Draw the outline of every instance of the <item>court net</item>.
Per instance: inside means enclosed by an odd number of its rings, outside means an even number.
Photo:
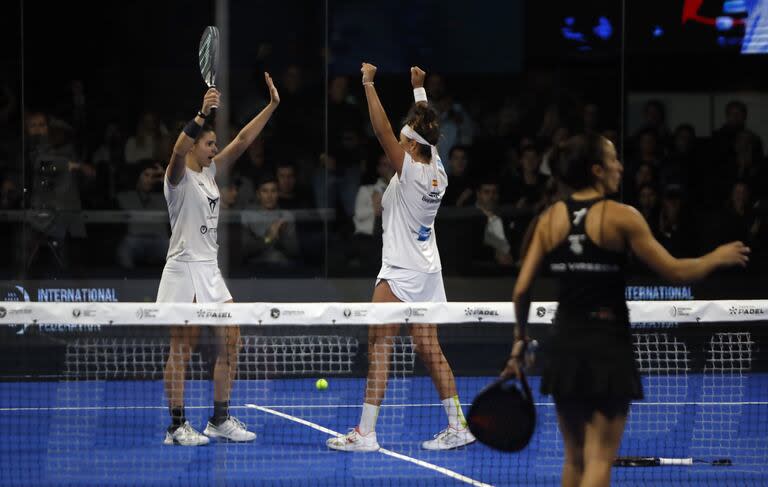
[[[0,309],[0,426],[6,437],[0,457],[0,485],[559,485],[563,446],[551,397],[538,395],[538,370],[545,357],[555,303],[533,303],[530,334],[540,342],[538,362],[530,373],[537,404],[537,430],[528,448],[519,454],[502,454],[477,444],[449,450],[428,450],[423,444],[446,427],[449,419],[424,364],[433,360],[429,329],[385,328],[374,323],[436,323],[440,344],[456,378],[456,389],[465,413],[475,394],[497,376],[509,352],[514,314],[510,303],[387,304],[339,303],[202,305],[138,303],[3,303]],[[643,377],[645,400],[632,404],[620,452],[624,465],[653,465],[613,468],[613,485],[768,485],[768,302],[760,301],[631,302],[635,356]],[[202,432],[213,411],[216,358],[226,355],[226,326],[242,323],[228,411],[258,436],[248,443],[214,441],[202,447],[165,446],[163,440],[171,420],[163,380],[169,357],[176,353],[185,364],[184,380],[165,381],[176,392],[183,382],[185,414],[191,425]],[[359,423],[369,356],[380,362],[388,359],[387,385],[376,425],[379,452],[349,453],[328,449],[325,440],[345,433]],[[199,330],[192,347],[184,345],[171,352],[170,336]],[[377,330],[391,337],[371,342],[368,330]],[[326,379],[327,389],[316,388],[317,379]],[[374,389],[384,391],[383,380]],[[171,323],[186,323],[173,330]]]

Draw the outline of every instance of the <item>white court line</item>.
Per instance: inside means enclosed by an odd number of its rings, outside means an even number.
[[[80,407],[6,407],[0,408],[0,412],[25,412],[48,411],[69,411],[126,410],[166,410],[167,406],[84,406]],[[631,406],[768,406],[768,401],[715,402],[643,402],[633,402]],[[261,406],[267,408],[298,409],[324,409],[333,408],[337,409],[352,408],[361,408],[360,404],[292,405],[277,404]],[[408,407],[443,407],[443,404],[425,404],[383,404],[381,408]],[[539,407],[554,407],[554,402],[538,402],[534,404]],[[210,406],[185,406],[186,409],[210,409]],[[230,409],[242,409],[252,407],[247,405],[245,406],[230,406]],[[462,407],[469,407],[470,403],[462,403]]]
[[[411,457],[387,449],[379,448],[378,452],[388,456],[408,462],[437,472],[452,478],[474,486],[483,487],[493,487],[493,485],[489,484],[470,478],[448,469]],[[309,427],[335,437],[343,436],[342,434],[298,417],[286,414],[273,409],[253,404],[246,404],[246,407],[256,409]]]

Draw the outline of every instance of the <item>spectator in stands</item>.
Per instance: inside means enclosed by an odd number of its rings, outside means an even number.
[[[242,183],[240,178],[234,177],[236,178],[229,178],[221,189],[221,209],[226,210],[237,209],[239,189]]]
[[[328,131],[329,145],[334,148],[340,144],[344,129],[348,127],[364,127],[364,121],[363,114],[356,98],[349,93],[349,79],[345,76],[336,76],[331,79],[328,88],[328,106],[327,110],[328,118]]]
[[[681,124],[675,128],[672,138],[670,150],[665,159],[662,165],[660,178],[663,185],[676,184],[688,190],[690,184],[689,180],[692,172],[696,166],[696,135],[694,127],[689,124]],[[701,171],[704,168],[699,168],[695,170]]]
[[[375,179],[369,184],[362,184],[357,192],[354,217],[354,233],[344,256],[347,269],[360,272],[377,271],[380,266],[382,249],[382,197],[395,172],[385,153],[378,156],[375,172]]]
[[[245,154],[236,161],[232,171],[232,177],[241,179],[241,184],[238,194],[238,200],[236,206],[243,208],[249,208],[258,205],[258,199],[256,195],[256,183],[274,175],[274,167],[266,162],[264,142],[263,137],[257,137],[247,149]]]
[[[758,135],[747,128],[746,124],[748,116],[748,109],[746,104],[737,100],[733,100],[727,103],[725,110],[725,121],[722,127],[713,133],[713,141],[719,157],[723,160],[727,160],[736,146],[737,139],[742,132],[746,132],[748,138],[751,139],[753,151],[761,158],[764,156],[762,140]]]
[[[244,226],[243,239],[243,252],[246,264],[253,266],[262,271],[278,271],[295,267],[299,256],[299,245],[293,216],[291,212],[280,209],[278,204],[279,200],[277,182],[274,176],[265,176],[258,185],[257,196],[261,210],[252,215],[244,213],[242,222]]]
[[[728,169],[726,177],[730,182],[739,181],[748,181],[751,188],[758,198],[765,198],[768,182],[768,173],[765,162],[757,145],[759,141],[751,132],[744,130],[737,134],[734,143],[734,152],[731,158],[732,163]]]
[[[319,208],[336,208],[340,206],[345,216],[351,218],[354,214],[354,204],[362,173],[365,166],[365,153],[362,134],[359,127],[348,126],[343,129],[338,147],[329,147],[330,154],[322,155],[319,160],[320,163],[316,171],[314,181],[314,195]]]
[[[146,159],[160,160],[166,155],[163,151],[167,148],[169,135],[167,128],[160,121],[155,113],[151,112],[144,112],[141,116],[136,128],[136,133],[128,138],[125,144],[124,157],[126,163],[133,164]]]
[[[624,201],[625,201],[634,206],[639,205],[640,190],[642,187],[647,185],[656,186],[659,184],[656,167],[651,164],[647,163],[641,163],[630,177],[624,189]]]
[[[473,263],[480,262],[491,262],[503,267],[511,267],[514,263],[510,232],[510,223],[498,215],[499,185],[491,178],[486,178],[477,186],[475,206],[483,216],[479,220],[480,226],[476,225],[473,231],[469,236],[472,242],[471,249],[471,259]]]
[[[539,208],[543,200],[544,190],[548,178],[540,172],[539,168],[541,163],[541,158],[535,146],[531,144],[523,146],[520,151],[520,165],[521,171],[518,189],[520,196],[515,206],[519,209],[534,211]]]
[[[0,176],[0,210],[10,210],[21,209],[22,205],[22,193],[20,190],[18,182],[9,172]]]
[[[660,207],[660,217],[656,236],[658,241],[675,257],[689,257],[696,254],[695,243],[696,237],[693,233],[693,223],[692,218],[683,217],[683,196],[681,190],[678,186],[669,186],[664,189]]]
[[[126,233],[117,249],[117,261],[123,269],[134,269],[137,265],[146,266],[155,266],[164,264],[169,245],[168,228],[167,223],[150,223],[144,222],[138,217],[130,217]],[[165,211],[167,207],[161,189],[165,170],[157,161],[145,160],[138,164],[140,168],[134,191],[122,191],[117,194],[118,205],[122,210],[131,211]]]
[[[463,145],[468,146],[472,145],[475,129],[475,124],[467,112],[460,103],[456,101],[453,94],[449,92],[444,78],[438,74],[431,74],[427,80],[425,88],[430,95],[430,100],[440,116],[441,138],[438,144],[438,150],[441,160],[445,161],[449,159],[449,150],[456,145]]]
[[[461,247],[461,255],[458,267],[462,274],[473,275],[481,274],[486,275],[507,272],[514,264],[513,222],[499,214],[499,184],[490,175],[482,178],[476,188],[475,199],[471,214],[457,222],[461,229],[458,235]]]
[[[653,132],[656,136],[658,140],[662,141],[666,140],[669,136],[670,131],[667,125],[666,116],[666,107],[662,101],[655,99],[651,99],[645,103],[643,111],[643,121],[639,130],[636,135],[637,137],[644,132],[649,131]]]
[[[463,207],[469,203],[473,195],[472,184],[468,175],[467,167],[469,162],[468,155],[469,150],[467,146],[456,145],[450,149],[447,168],[451,175],[450,183],[443,197],[442,202],[442,206],[450,206]]]
[[[365,184],[360,186],[356,198],[355,211],[353,220],[355,227],[355,235],[360,235],[373,236],[381,232],[382,196],[394,174],[394,171],[385,154],[381,154],[377,160],[376,173],[376,180],[371,184]]]
[[[658,192],[656,188],[653,184],[646,183],[646,184],[641,185],[638,191],[638,199],[636,207],[648,223],[653,233],[654,233],[658,230],[659,218],[660,216]]]
[[[555,129],[548,143],[549,144],[542,157],[542,162],[540,168],[540,172],[546,176],[552,176],[552,169],[550,165],[555,149],[570,138],[571,133],[569,128],[565,126],[561,126]]]
[[[638,142],[635,154],[632,161],[632,166],[636,168],[643,164],[649,164],[656,168],[660,168],[663,155],[663,148],[659,142],[659,138],[655,131],[650,129],[646,129],[639,134],[638,138]]]
[[[730,194],[719,220],[718,229],[718,236],[717,240],[720,242],[734,240],[739,240],[751,245],[759,229],[756,218],[753,211],[751,197],[751,192],[747,181],[737,181],[730,187]]]
[[[278,184],[279,206],[282,209],[304,209],[313,208],[313,199],[306,188],[297,188],[297,178],[295,166],[289,162],[282,162],[277,165],[276,174],[277,186]]]
[[[104,163],[118,165],[124,161],[125,154],[124,149],[126,144],[120,128],[118,124],[114,122],[110,122],[106,126],[104,133],[104,137],[101,143],[94,152],[91,158],[93,164],[98,165]]]

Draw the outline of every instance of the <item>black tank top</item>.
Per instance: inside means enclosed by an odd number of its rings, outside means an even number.
[[[586,233],[585,225],[587,212],[603,198],[579,201],[568,198],[565,202],[571,226],[568,236],[547,255],[548,268],[559,281],[558,315],[585,316],[596,318],[625,320],[627,316],[627,310],[625,298],[625,276],[626,254],[601,248],[594,243]]]

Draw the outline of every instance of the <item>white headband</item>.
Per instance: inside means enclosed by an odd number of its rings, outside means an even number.
[[[439,156],[438,151],[435,145],[430,144],[425,138],[420,135],[410,126],[406,124],[401,128],[401,134],[408,138],[416,141],[421,144],[430,146],[431,150],[431,160],[430,162],[434,161],[439,160]]]
[[[419,134],[410,126],[406,124],[401,128],[401,134],[421,144],[425,145],[432,146],[430,143]]]

